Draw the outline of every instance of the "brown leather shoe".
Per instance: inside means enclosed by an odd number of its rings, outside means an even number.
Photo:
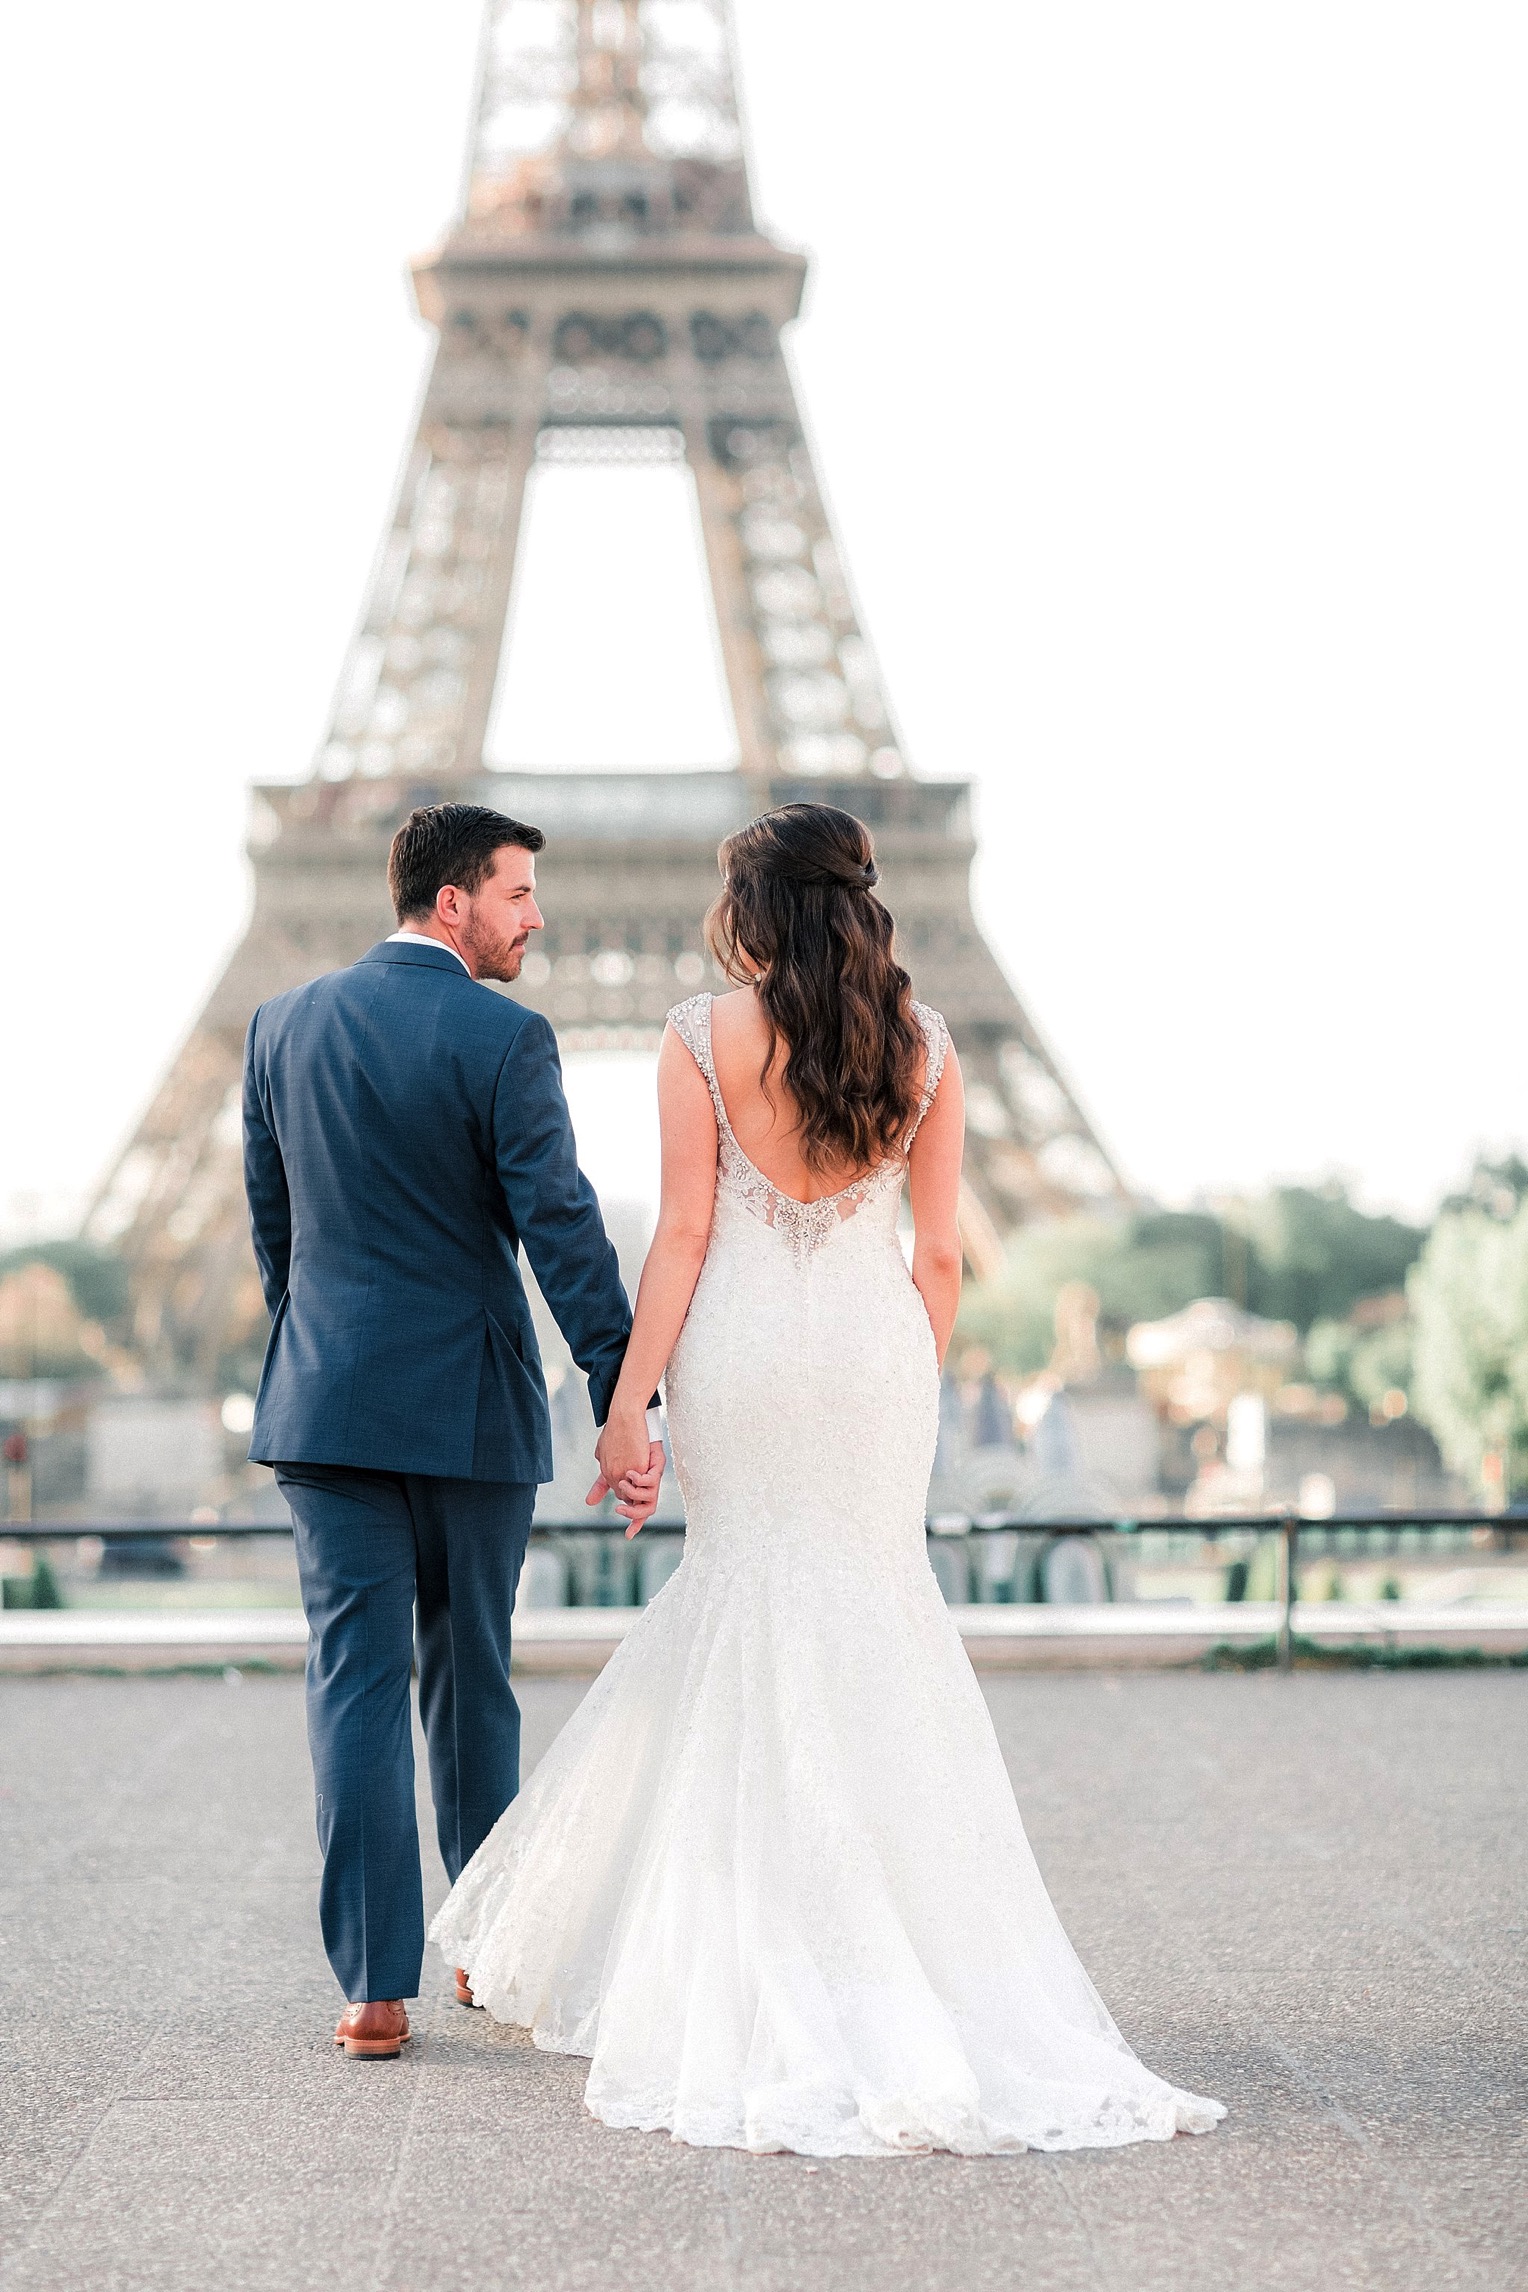
[[[455,1996],[458,2002],[464,2006],[476,2008],[476,2001],[469,1983],[465,1969],[459,1967],[454,1969]]]
[[[392,2058],[398,2055],[411,2034],[407,2014],[401,2000],[356,2003],[349,2006],[336,2025],[334,2041],[350,2057]]]

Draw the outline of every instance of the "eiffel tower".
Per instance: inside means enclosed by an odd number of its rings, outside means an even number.
[[[547,830],[540,875],[548,927],[515,992],[553,1019],[565,1051],[656,1048],[667,1007],[715,977],[700,941],[720,837],[764,807],[807,796],[841,804],[872,826],[903,956],[922,996],[947,1013],[967,1078],[970,1113],[961,1233],[974,1271],[994,1271],[1007,1233],[1026,1220],[1123,1195],[1121,1181],[974,923],[970,786],[909,771],[824,508],[781,339],[799,309],[807,263],[755,224],[743,151],[725,0],[489,0],[466,194],[444,244],[414,267],[417,304],[440,338],[417,429],[323,744],[309,779],[256,788],[250,844],[256,895],[247,933],[86,1219],[86,1236],[120,1250],[131,1272],[132,1346],[160,1377],[202,1386],[248,1374],[265,1326],[247,1235],[238,1153],[242,1036],[260,1000],[357,956],[393,926],[383,875],[390,834],[411,805],[450,797],[484,801]],[[484,764],[526,480],[537,462],[681,460],[693,475],[739,760],[728,770],[509,774]]]

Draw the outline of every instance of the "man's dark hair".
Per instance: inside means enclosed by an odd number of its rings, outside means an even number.
[[[388,864],[388,885],[400,924],[433,911],[439,889],[451,884],[471,894],[477,891],[492,871],[495,851],[511,845],[535,854],[544,849],[544,832],[485,806],[450,803],[416,808],[393,837]]]

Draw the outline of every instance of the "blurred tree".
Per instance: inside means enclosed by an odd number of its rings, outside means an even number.
[[[84,1319],[66,1279],[50,1266],[34,1258],[0,1277],[0,1376],[17,1380],[69,1378],[98,1373],[104,1341],[99,1325]]]
[[[959,1323],[960,1337],[984,1347],[997,1367],[1021,1373],[1037,1371],[1049,1362],[1056,1340],[1055,1306],[1059,1293],[1079,1283],[1096,1292],[1099,1322],[1106,1331],[1123,1331],[1137,1321],[1162,1318],[1198,1297],[1221,1292],[1225,1262],[1222,1222],[1209,1214],[1152,1212],[1123,1222],[1080,1216],[1023,1229],[1010,1245],[1005,1271],[998,1279],[968,1289]]]
[[[1127,1328],[1137,1321],[1160,1319],[1199,1297],[1228,1294],[1227,1230],[1223,1219],[1208,1213],[1154,1212],[1136,1216],[1106,1270],[1106,1278],[1098,1283],[1102,1317],[1111,1325]]]
[[[1468,1474],[1487,1496],[1507,1497],[1528,1485],[1528,1172],[1520,1165],[1480,1165],[1469,1189],[1441,1213],[1407,1285],[1415,1325],[1414,1404],[1452,1468]],[[1503,1168],[1517,1170],[1517,1183],[1502,1181]]]
[[[128,1302],[127,1268],[116,1255],[83,1241],[66,1239],[29,1245],[0,1254],[0,1280],[33,1264],[48,1266],[64,1278],[83,1319],[109,1326],[125,1312]]]
[[[1509,1219],[1528,1194],[1528,1164],[1514,1153],[1497,1162],[1478,1156],[1465,1189],[1443,1200],[1439,1215],[1471,1208],[1480,1209],[1500,1219]]]
[[[1358,1300],[1400,1290],[1427,1237],[1424,1229],[1388,1216],[1371,1216],[1355,1208],[1341,1184],[1321,1188],[1281,1187],[1239,1207],[1236,1221],[1244,1226],[1250,1245],[1246,1303],[1252,1311],[1271,1319],[1292,1321],[1303,1335],[1319,1320],[1344,1320]]]
[[[1402,1295],[1396,1301],[1402,1310],[1367,1324],[1361,1319],[1318,1319],[1307,1334],[1304,1347],[1307,1372],[1315,1386],[1337,1392],[1368,1413],[1405,1413],[1385,1410],[1386,1397],[1400,1393],[1409,1405],[1412,1395],[1414,1328]]]
[[[1084,1282],[1098,1288],[1097,1273],[1117,1249],[1120,1229],[1107,1220],[1082,1216],[1042,1223],[1021,1230],[1009,1246],[1004,1272],[992,1280],[967,1287],[958,1322],[958,1340],[985,1350],[996,1368],[1031,1374],[1047,1365],[1054,1343],[1054,1303],[1059,1290],[1069,1282]]]
[[[987,1349],[997,1367],[1023,1373],[1044,1368],[1053,1349],[1055,1297],[1067,1282],[1084,1282],[1098,1294],[1100,1326],[1107,1332],[1166,1317],[1199,1298],[1224,1295],[1267,1319],[1292,1321],[1304,1334],[1319,1320],[1342,1322],[1358,1300],[1398,1291],[1424,1240],[1424,1231],[1389,1217],[1370,1217],[1354,1207],[1343,1190],[1286,1187],[1257,1200],[1228,1205],[1226,1213],[1146,1211],[1124,1220],[1082,1216],[1025,1228],[1012,1241],[1002,1275],[967,1291],[958,1326],[962,1337]],[[1353,1371],[1371,1382],[1382,1347],[1375,1347],[1373,1362]]]

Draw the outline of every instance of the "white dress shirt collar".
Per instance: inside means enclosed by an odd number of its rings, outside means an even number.
[[[388,936],[388,943],[403,943],[416,944],[438,948],[454,957],[471,978],[470,969],[457,951],[435,937],[401,928]]]

